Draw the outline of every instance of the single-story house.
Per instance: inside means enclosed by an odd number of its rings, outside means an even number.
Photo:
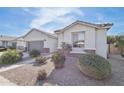
[[[64,42],[65,42],[72,45],[72,49],[71,53],[80,53],[93,52],[97,54],[106,58],[107,56],[107,31],[111,28],[113,24],[111,23],[99,24],[95,24],[81,21],[77,21],[69,25],[62,29],[58,30],[55,31],[56,35],[57,33],[58,43],[58,48],[61,49],[61,43]]]
[[[17,41],[17,47],[21,46],[26,47],[27,51],[32,51],[30,50],[36,49],[40,51],[41,52],[45,53],[49,53],[53,52],[57,50],[57,37],[52,34],[48,33],[44,31],[39,30],[35,28],[32,29],[25,35],[16,39]]]
[[[89,52],[91,53],[95,53],[106,58],[107,56],[107,31],[111,28],[113,24],[112,23],[96,24],[81,21],[77,21],[59,30],[53,31],[56,33],[54,33],[55,35],[49,33],[36,29],[35,28],[30,31],[25,35],[19,38],[23,39],[21,40],[26,42],[25,45],[26,46],[28,51],[31,51],[32,49],[36,49],[42,52],[48,53],[49,52],[53,52],[59,49],[61,49],[61,45],[63,41],[64,42],[71,45],[72,46],[72,50],[71,53],[85,53]],[[18,47],[18,42],[17,45]]]
[[[0,47],[4,47],[7,48],[12,47],[16,47],[16,42],[12,41],[17,38],[15,37],[10,36],[0,35]]]

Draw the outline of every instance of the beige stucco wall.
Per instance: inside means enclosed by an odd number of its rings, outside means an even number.
[[[106,36],[107,32],[105,29],[98,29],[100,30],[96,30],[96,54],[97,54],[106,58],[107,58],[107,34]]]
[[[54,52],[57,48],[57,39],[55,38],[50,37],[47,35],[38,31],[33,31],[27,35],[24,39],[28,41],[33,41],[40,40],[44,40],[44,48],[49,48],[50,50],[50,52]]]
[[[107,41],[106,37],[106,33],[105,29],[101,29],[97,30],[96,29],[95,27],[92,27],[80,24],[78,24],[64,31],[64,33],[58,34],[58,48],[62,48],[60,46],[61,42],[66,42],[70,44],[72,44],[72,40],[71,33],[73,32],[77,32],[84,31],[85,33],[85,48],[83,49],[96,50],[96,54],[97,54],[106,58],[107,56],[107,47],[106,45]]]
[[[84,31],[85,33],[85,48],[88,49],[95,49],[95,28],[84,25],[78,24],[64,31],[63,36],[61,32],[61,34],[58,34],[58,40],[59,44],[58,42],[58,48],[60,48],[61,41],[62,42],[66,42],[70,44],[72,44],[72,40],[71,33],[73,32],[77,32]]]

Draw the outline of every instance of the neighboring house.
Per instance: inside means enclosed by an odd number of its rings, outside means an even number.
[[[106,35],[108,30],[112,27],[113,24],[109,23],[103,24],[94,24],[86,22],[81,21],[77,21],[64,28],[59,30],[56,30],[55,33],[57,34],[58,42],[58,49],[61,49],[61,43],[64,42],[65,42],[72,45],[72,49],[71,53],[80,53],[93,52],[97,54],[106,58],[107,56],[107,35]]]
[[[15,39],[16,43],[16,48],[20,50],[26,50],[26,42],[23,37],[19,37]]]
[[[17,38],[15,37],[10,36],[0,35],[0,47],[4,47],[7,48],[12,47],[16,47],[16,42],[12,41]]]
[[[34,28],[32,29],[25,35],[21,37],[17,38],[17,47],[22,46],[26,46],[27,51],[32,51],[30,50],[36,49],[40,51],[41,52],[47,53],[56,51],[57,49],[57,37],[56,36],[46,32],[44,32],[40,30]]]

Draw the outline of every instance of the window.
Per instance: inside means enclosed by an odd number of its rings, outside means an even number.
[[[72,38],[73,42],[77,42],[78,40],[78,33],[72,33]]]
[[[84,32],[79,32],[78,35],[78,40],[81,41],[79,40],[84,40]]]
[[[74,32],[72,33],[72,37],[73,47],[77,47],[82,48],[84,47],[85,36],[85,32],[81,31],[83,32]]]

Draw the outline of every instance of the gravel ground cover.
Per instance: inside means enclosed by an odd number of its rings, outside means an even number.
[[[13,69],[5,71],[0,73],[0,75],[4,76],[5,78],[18,85],[27,86],[32,86],[36,85],[36,80],[37,74],[39,69],[45,69],[48,74],[48,76],[51,72],[49,71],[52,71],[53,67],[54,67],[52,63],[50,62],[49,62],[46,64],[41,66],[37,66],[32,64],[27,64],[23,66]]]
[[[80,72],[77,66],[76,62],[76,58],[72,57],[70,57],[66,60],[65,67],[62,69],[57,70],[55,68],[49,77],[48,76],[48,81],[46,82],[52,83],[56,83],[57,85],[66,86],[105,86],[103,85],[108,86],[119,86],[124,85],[124,59],[117,57],[119,58],[115,58],[118,56],[115,57],[115,54],[113,57],[112,55],[110,59],[107,59],[110,61],[112,68],[112,73],[111,77],[108,78],[104,80],[95,80],[91,78],[86,76]]]
[[[118,56],[118,58],[112,55],[109,60],[111,64],[112,68],[112,73],[111,77],[108,78],[103,80],[96,80],[86,76],[79,71],[81,70],[78,69],[76,61],[77,57],[67,57],[65,64],[65,67],[61,69],[54,69],[54,66],[52,62],[48,62],[46,65],[40,66],[35,66],[31,64],[28,64],[24,66],[14,69],[10,70],[0,73],[0,75],[4,76],[6,78],[12,82],[16,83],[18,85],[50,85],[50,86],[52,85],[69,86],[119,86],[124,85],[124,60],[122,57],[121,60]],[[48,73],[48,77],[45,81],[41,81],[41,83],[36,84],[36,80],[37,72],[40,69],[46,69],[47,73]]]

